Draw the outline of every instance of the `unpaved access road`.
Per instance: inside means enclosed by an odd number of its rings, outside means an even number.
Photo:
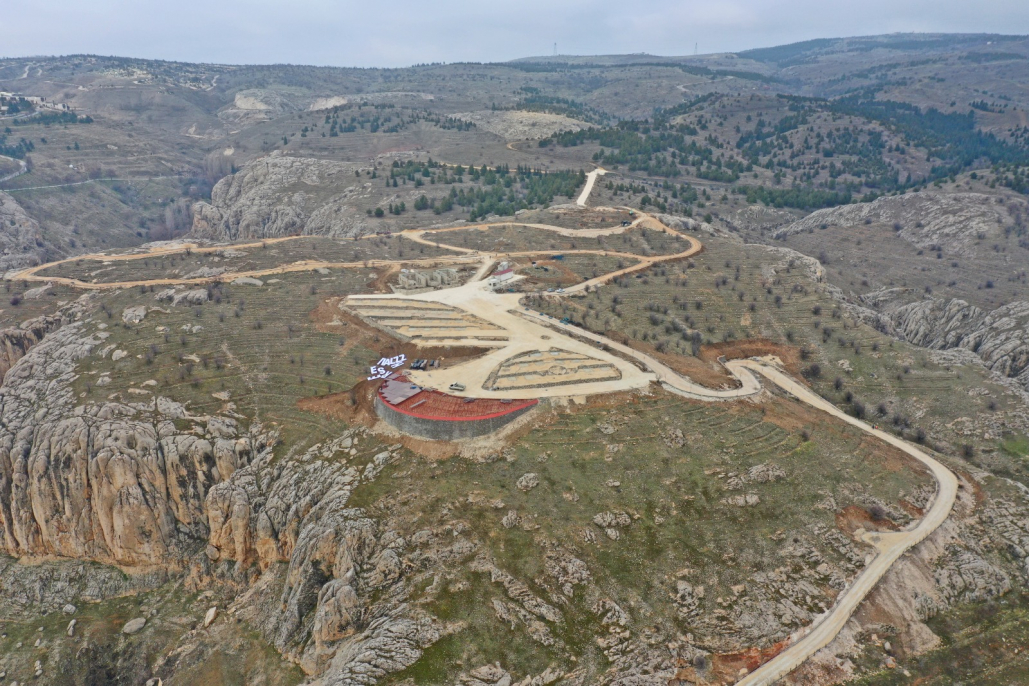
[[[870,532],[863,535],[862,540],[876,548],[878,553],[852,583],[839,595],[833,608],[816,623],[802,630],[791,645],[778,655],[738,682],[736,686],[766,686],[774,683],[798,667],[816,652],[832,641],[878,582],[901,556],[936,530],[949,516],[956,498],[958,483],[956,476],[948,468],[915,446],[893,435],[875,428],[847,414],[766,361],[752,360],[732,360],[725,365],[735,374],[744,371],[757,372],[804,403],[844,421],[901,450],[926,466],[937,482],[937,492],[924,516],[909,529],[895,532]]]
[[[606,174],[606,170],[598,167],[598,168],[588,173],[585,187],[576,200],[576,204],[580,207],[585,207],[594,186],[598,176]]]
[[[567,330],[576,336],[590,339],[640,361],[652,371],[666,389],[698,400],[719,401],[739,399],[756,394],[762,389],[755,375],[761,375],[802,402],[845,422],[903,451],[927,467],[937,483],[937,491],[925,515],[906,530],[891,532],[865,532],[860,539],[877,550],[877,555],[838,597],[834,606],[828,613],[793,637],[793,643],[778,655],[738,682],[736,686],[767,686],[786,676],[834,639],[870,592],[899,558],[938,528],[949,516],[956,498],[958,482],[956,476],[940,462],[910,443],[847,414],[780,370],[772,359],[730,360],[724,364],[740,384],[738,389],[711,389],[694,383],[648,355],[600,335],[558,322],[541,313],[529,312],[525,316],[547,323],[551,329]]]
[[[0,176],[0,183],[17,177],[28,172],[27,163],[21,160],[1,155],[4,159],[8,159],[17,164],[19,168],[17,171],[9,173],[3,176]]]
[[[412,229],[395,234],[413,241],[453,251],[457,255],[403,260],[404,265],[429,267],[478,262],[483,263],[475,278],[482,279],[494,261],[507,257],[564,254],[593,254],[628,258],[636,261],[634,265],[570,287],[567,292],[573,292],[614,279],[618,276],[642,270],[660,262],[683,259],[698,253],[703,247],[696,239],[671,229],[649,215],[642,213],[631,225],[581,231],[544,224],[526,224],[512,221],[454,227],[432,230]],[[426,236],[461,230],[488,230],[492,227],[523,226],[551,231],[567,236],[595,237],[619,234],[639,227],[662,231],[685,239],[689,246],[680,253],[650,257],[615,251],[591,250],[562,250],[485,252],[430,240]],[[217,276],[192,278],[165,278],[110,282],[92,282],[74,278],[42,275],[38,273],[60,265],[85,260],[104,262],[140,260],[188,252],[205,253],[231,249],[257,248],[286,241],[309,239],[314,236],[288,236],[247,243],[200,246],[196,243],[182,242],[156,246],[150,250],[130,253],[81,255],[28,268],[9,275],[7,279],[31,282],[54,283],[90,290],[136,287],[146,285],[162,286],[195,285],[217,282],[226,282],[241,278],[256,278],[292,272],[309,271],[320,268],[350,268],[392,266],[399,262],[391,260],[364,260],[360,262],[332,262],[317,260],[305,260],[263,269],[223,273]],[[374,234],[361,239],[375,239]]]

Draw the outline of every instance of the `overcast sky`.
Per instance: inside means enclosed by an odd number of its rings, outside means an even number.
[[[560,54],[602,54],[644,52],[660,55],[692,54],[697,43],[701,53],[744,50],[815,38],[902,32],[962,32],[1029,33],[1029,0],[526,0],[161,0],[3,0],[0,4],[0,57],[84,53],[218,63],[285,63],[348,66],[404,66],[424,62],[501,61],[519,57],[551,54],[555,41]]]

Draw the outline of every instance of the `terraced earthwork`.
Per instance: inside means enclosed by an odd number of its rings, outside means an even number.
[[[400,339],[420,345],[439,345],[470,344],[501,346],[506,344],[509,338],[506,330],[464,310],[444,304],[417,300],[385,297],[375,298],[347,299],[343,304],[344,308],[375,326],[385,330]]]
[[[617,380],[621,378],[621,373],[617,367],[608,362],[579,353],[575,353],[557,348],[550,348],[549,350],[525,352],[507,359],[490,374],[484,386],[489,390],[511,390],[558,386],[568,384],[602,381]]]

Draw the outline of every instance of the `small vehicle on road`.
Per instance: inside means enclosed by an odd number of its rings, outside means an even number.
[[[455,383],[450,384],[449,389],[453,391],[457,391],[460,392],[466,389],[465,385],[457,382],[453,382]]]

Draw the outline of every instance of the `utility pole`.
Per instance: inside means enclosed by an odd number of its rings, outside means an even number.
[[[553,48],[553,55],[556,56],[557,54],[556,42],[555,41]]]

